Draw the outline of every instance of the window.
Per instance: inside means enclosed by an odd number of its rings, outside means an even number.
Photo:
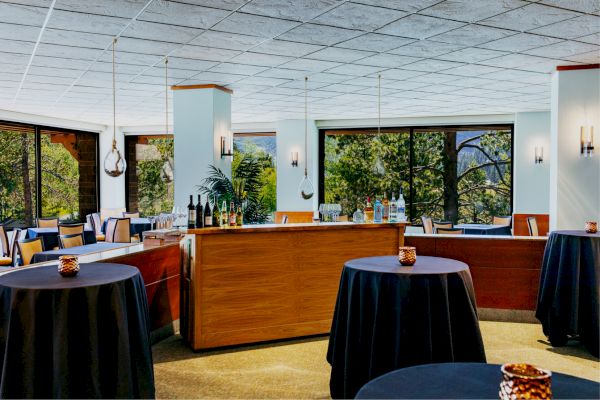
[[[420,223],[420,215],[428,215],[437,220],[448,220],[457,223],[480,222],[491,223],[493,215],[510,215],[512,211],[512,126],[480,126],[476,127],[443,127],[382,129],[380,136],[374,129],[329,130],[320,132],[322,142],[320,199],[325,202],[342,204],[343,213],[351,215],[358,206],[364,206],[367,196],[380,196],[394,192],[402,185],[409,219],[414,223]]]
[[[245,191],[250,195],[255,195],[267,213],[272,213],[276,211],[276,140],[275,133],[236,133],[234,136],[234,154],[232,166],[232,177],[234,182],[243,180],[245,187]]]
[[[0,156],[0,221],[13,226],[33,226],[37,217],[58,217],[63,221],[83,221],[88,214],[98,210],[98,180],[97,173],[98,163],[97,134],[93,133],[8,123],[1,123],[0,128],[0,147],[5,150]]]
[[[156,215],[162,212],[171,212],[174,201],[174,185],[173,181],[174,161],[174,142],[173,135],[148,135],[144,136],[125,136],[127,166],[126,179],[127,210],[138,210],[143,215]]]

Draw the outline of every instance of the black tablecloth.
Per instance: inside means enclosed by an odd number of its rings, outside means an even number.
[[[126,247],[130,245],[126,243],[112,243],[100,242],[87,245],[55,250],[46,251],[34,254],[32,261],[34,263],[56,260],[58,260],[60,256],[67,255],[82,255]]]
[[[81,270],[75,278],[64,278],[59,275],[56,266],[34,267],[26,268],[0,276],[0,398],[154,398],[154,378],[149,333],[149,316],[144,282],[138,270],[130,265],[92,263],[81,265]]]
[[[511,235],[511,226],[501,225],[475,224],[460,224],[455,226],[455,228],[464,228],[465,234],[478,235]]]
[[[151,230],[151,224],[149,218],[130,218],[130,233],[133,237],[133,235],[138,234],[142,242],[143,239],[142,232]],[[108,220],[107,218],[103,223],[102,228],[102,232],[106,234],[106,227]]]
[[[419,256],[414,267],[401,267],[396,256],[357,259],[347,262],[342,272],[330,337],[327,358],[332,367],[330,389],[333,398],[352,398],[365,383],[383,374],[402,367],[435,362],[463,361],[486,362],[483,344],[479,328],[474,291],[468,266],[461,262],[443,258]]]
[[[539,287],[536,316],[542,323],[544,332],[554,346],[560,346],[567,343],[567,335],[578,334],[582,342],[593,356],[599,357],[600,326],[599,321],[600,293],[600,234],[589,234],[582,231],[554,231],[549,237],[545,249]]]
[[[58,228],[27,228],[27,238],[32,238],[41,237],[45,250],[50,250],[56,247],[59,247],[58,236]],[[84,242],[87,244],[91,244],[96,243],[96,237],[94,231],[85,229],[84,232]]]
[[[432,364],[406,368],[391,372],[376,379],[363,386],[357,395],[356,399],[494,399],[498,398],[499,386],[502,379],[501,365],[474,363],[446,363],[444,364]],[[600,395],[600,384],[592,381],[553,372],[551,386],[554,399],[597,399]]]

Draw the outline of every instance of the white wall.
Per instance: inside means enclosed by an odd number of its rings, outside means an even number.
[[[550,229],[582,229],[586,220],[600,220],[600,138],[600,69],[555,71],[552,80],[551,119],[551,132],[552,158],[550,178]],[[593,125],[595,132],[595,153],[593,158],[583,158],[580,153],[580,128],[583,125],[588,127]]]
[[[549,214],[550,180],[550,165],[553,161],[550,153],[550,112],[525,112],[527,113],[516,113],[514,127],[514,148],[513,161],[514,165],[513,190],[513,212],[527,214]],[[542,164],[534,164],[535,146],[542,146],[544,151],[544,159]]]
[[[313,120],[308,120],[308,174],[313,184],[315,193],[312,199],[306,200],[302,199],[298,192],[298,188],[304,176],[305,163],[304,146],[305,120],[285,120],[276,122],[277,169],[277,211],[316,211],[318,207],[318,131]],[[291,167],[291,152],[299,152],[298,167]]]

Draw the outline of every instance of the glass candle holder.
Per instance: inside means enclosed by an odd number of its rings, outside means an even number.
[[[551,384],[551,371],[541,369],[529,364],[504,364],[501,368],[503,376],[499,391],[499,397],[501,400],[528,399],[552,399]]]
[[[58,271],[61,276],[66,277],[71,277],[75,276],[79,272],[80,268],[78,260],[78,257],[71,255],[65,255],[59,257],[58,267]]]
[[[399,261],[401,265],[406,266],[411,266],[415,264],[417,257],[416,253],[416,249],[415,247],[405,246],[401,246],[403,247],[399,247]]]
[[[598,225],[596,221],[587,221],[585,225],[585,231],[588,233],[590,233],[594,234],[598,232]]]

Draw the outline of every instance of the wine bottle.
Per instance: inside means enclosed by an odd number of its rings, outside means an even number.
[[[207,194],[206,204],[205,202],[204,211],[204,226],[207,227],[211,227],[212,225],[212,211],[209,202],[209,197]]]
[[[218,205],[218,197],[216,194],[213,198],[213,211],[212,226],[215,227],[219,226],[220,222],[220,211]]]
[[[389,222],[397,222],[398,216],[398,204],[393,191],[392,194],[392,198],[390,202],[389,209]]]
[[[203,220],[204,222],[203,215],[203,209],[201,201],[201,196],[199,193],[198,197],[198,201],[195,208],[195,224],[196,228],[203,228]]]
[[[195,207],[193,203],[193,195],[190,195],[190,201],[188,205],[188,229],[191,229],[195,228]]]
[[[404,200],[402,188],[401,187],[399,192],[398,207],[398,217],[399,221],[406,221],[405,206],[405,200]]]
[[[226,202],[227,201],[223,200],[221,208],[221,212],[220,225],[221,228],[224,228],[228,226],[228,216]]]
[[[376,197],[375,200],[373,216],[373,222],[376,223],[381,223],[383,220],[383,205],[379,198]]]
[[[373,223],[374,211],[373,206],[372,206],[370,201],[370,197],[367,197],[367,201],[366,205],[364,209],[364,214],[365,222],[368,223]]]
[[[236,226],[236,215],[234,207],[234,203],[232,200],[230,204],[229,219],[229,226],[234,227]]]
[[[389,202],[387,196],[387,192],[384,192],[384,197],[382,202],[383,208],[383,221],[384,223],[389,221],[389,210],[390,212]]]
[[[238,205],[238,207],[236,217],[236,225],[241,227],[243,224],[243,215],[242,211],[241,206]]]

